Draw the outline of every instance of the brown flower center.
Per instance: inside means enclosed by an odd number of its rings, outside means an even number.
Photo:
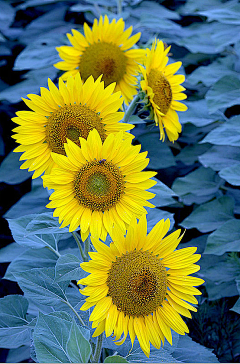
[[[147,77],[148,85],[152,88],[154,95],[153,100],[163,114],[166,114],[168,111],[172,101],[172,93],[171,86],[169,82],[165,76],[161,72],[156,69],[152,69]]]
[[[103,42],[99,42],[93,44],[86,48],[80,58],[79,71],[84,82],[91,74],[95,80],[102,74],[103,74],[102,80],[104,81],[105,87],[114,82],[118,83],[124,76],[126,72],[127,58],[122,50],[116,45],[111,43]]]
[[[98,132],[103,142],[106,137],[104,126],[101,119],[98,114],[90,109],[85,105],[68,105],[60,108],[49,117],[46,127],[46,139],[48,144],[50,148],[53,152],[65,155],[64,144],[67,138],[71,139],[75,143],[80,146],[79,137],[87,138],[90,131],[95,128]]]
[[[119,311],[123,311],[127,315],[135,317],[148,315],[156,310],[162,303],[166,295],[167,287],[167,272],[160,259],[147,251],[132,251],[122,255],[121,257],[117,257],[108,274],[107,284],[109,288],[108,296],[112,297],[113,302],[117,307]]]

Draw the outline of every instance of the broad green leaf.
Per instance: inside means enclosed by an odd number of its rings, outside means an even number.
[[[217,192],[219,187],[220,180],[216,173],[209,168],[200,167],[194,171],[183,177],[176,178],[172,186],[173,191],[177,193],[181,200],[186,204],[190,204],[194,202],[198,203],[198,197],[202,198],[201,202],[207,201],[213,197]]]
[[[149,209],[147,208],[148,213],[147,216],[147,223],[148,231],[149,231],[162,219],[167,220],[165,219],[170,219],[171,224],[171,228],[173,227],[174,223],[174,216],[172,213],[156,208]]]
[[[240,274],[240,259],[236,256],[232,255],[235,253],[220,255],[222,256],[213,255],[214,253],[210,255],[204,252],[199,263],[201,267],[200,275],[205,279],[210,280],[217,285],[219,285],[223,283],[235,281],[236,277]]]
[[[236,76],[230,75],[232,74],[227,74],[217,81],[206,94],[206,98],[207,104],[210,114],[215,112],[220,109],[225,109],[229,107],[240,103],[240,97],[239,93],[240,85],[240,78]]]
[[[233,251],[240,252],[240,224],[239,220],[235,219],[230,220],[225,222],[220,225],[216,231],[209,235],[207,242],[206,248],[204,254],[210,254],[221,255],[227,252]]]
[[[237,290],[235,281],[226,282],[220,283],[222,284],[217,284],[213,281],[209,280],[206,279],[206,284],[205,284],[209,300],[217,300],[222,298],[231,297],[238,295],[238,291]]]
[[[140,2],[140,4],[136,7],[131,9],[131,15],[137,18],[143,14],[147,14],[152,15],[156,14],[163,19],[180,19],[180,17],[178,13],[174,11],[172,11],[161,5],[160,4],[153,1],[145,1],[147,0]]]
[[[198,161],[198,156],[205,152],[209,149],[209,145],[205,144],[195,144],[193,145],[189,145],[182,149],[180,153],[175,157],[175,159],[182,162],[187,165],[191,165]]]
[[[9,184],[17,184],[21,183],[26,180],[32,176],[32,173],[30,173],[26,170],[21,170],[20,167],[23,161],[19,161],[20,154],[18,153],[14,153],[13,151],[8,154],[8,155],[3,161],[0,166],[0,182],[3,182]]]
[[[89,341],[90,336],[88,330],[88,338],[84,337],[82,333],[81,328],[77,325],[75,321],[73,319],[66,347],[68,355],[72,363],[87,363],[91,354],[92,350]]]
[[[231,309],[233,311],[238,312],[236,313],[240,314],[240,297],[235,304]],[[238,279],[237,278],[236,282],[239,295],[240,295],[240,280]]]
[[[163,348],[157,349],[153,347],[151,347],[150,355],[148,359],[140,347],[136,349],[131,351],[129,355],[126,356],[127,361],[131,363],[174,363],[179,362],[173,357],[172,353],[171,353]]]
[[[58,218],[54,217],[53,218],[52,212],[47,212],[45,213],[37,214],[29,223],[26,228],[27,233],[25,234],[28,236],[38,234],[61,234],[65,233],[69,231],[68,228],[60,228],[60,225],[58,221]]]
[[[183,4],[185,5],[180,6],[178,10],[180,14],[187,15],[192,14],[196,15],[199,11],[202,11],[217,7],[219,6],[219,0],[211,0],[211,2],[208,0],[202,0],[199,2],[194,1],[196,0],[186,0],[188,1]]]
[[[14,19],[15,13],[16,12],[15,8],[11,6],[8,2],[4,1],[0,1],[0,6],[1,10],[0,15],[0,29],[4,31],[10,26]]]
[[[219,198],[204,204],[196,208],[181,224],[184,227],[188,229],[195,228],[204,233],[209,232],[221,227],[223,223],[234,218],[233,215],[234,201],[231,197],[223,196]]]
[[[0,263],[10,262],[16,258],[26,250],[26,248],[20,246],[16,243],[12,243],[0,249]]]
[[[41,248],[46,246],[50,248],[57,249],[57,238],[55,235],[51,234],[41,234],[37,235],[31,234],[28,233],[27,227],[31,222],[34,218],[38,218],[38,214],[34,214],[32,215],[28,215],[20,217],[16,219],[7,219],[9,224],[10,229],[12,233],[12,235],[15,241],[20,245],[37,249]]]
[[[14,349],[10,349],[7,356],[6,361],[6,363],[12,363],[25,362],[29,362],[28,359],[30,359],[30,347],[28,346],[21,346],[21,347]]]
[[[65,254],[67,255],[62,255],[58,260],[55,269],[55,274],[56,278],[55,281],[58,282],[73,280],[78,280],[86,276],[86,273],[81,269],[80,264],[81,262],[78,257],[77,257],[72,254]]]
[[[239,25],[240,23],[240,4],[237,4],[234,0],[232,1],[226,1],[228,2],[221,4],[220,2],[216,8],[212,8],[204,11],[199,11],[198,13],[203,16],[207,16],[209,22],[214,20],[225,24],[235,24]]]
[[[4,279],[8,279],[14,281],[16,281],[15,275],[19,273],[27,271],[34,268],[55,267],[57,260],[57,255],[45,247],[40,249],[27,249],[10,263],[5,274]]]
[[[34,268],[29,271],[25,272],[19,272],[15,274],[15,276],[21,289],[24,291],[25,295],[31,299],[31,300],[41,304],[53,306],[58,304],[61,301],[66,301],[67,299],[63,289],[59,284],[54,281],[54,268]]]
[[[205,167],[209,167],[216,171],[219,171],[234,164],[235,164],[239,163],[240,159],[240,148],[238,147],[224,146],[214,146],[209,149],[203,154],[199,156],[199,160],[202,164]]]
[[[189,122],[193,124],[197,127],[200,127],[208,125],[214,122],[219,119],[219,115],[213,114],[210,115],[208,110],[206,100],[204,99],[200,99],[202,100],[192,101],[186,101],[186,105],[188,106],[188,110],[180,115],[180,120],[182,124]]]
[[[4,216],[6,218],[17,218],[21,216],[36,213],[40,213],[48,211],[45,207],[46,205],[49,201],[49,195],[46,190],[46,189],[43,188],[41,178],[38,178],[32,181],[32,191],[27,193],[14,205],[10,208]]]
[[[176,196],[175,192],[174,192],[168,187],[156,178],[151,178],[157,182],[158,183],[149,190],[149,191],[156,194],[156,196],[150,201],[156,206],[164,206],[168,205],[173,204],[176,202],[172,197],[172,196]]]
[[[128,361],[124,358],[118,355],[112,355],[114,356],[110,356],[106,358],[105,357],[104,363],[127,363]]]
[[[195,70],[188,76],[187,81],[194,85],[195,85],[199,82],[201,82],[208,87],[212,86],[215,83],[226,74],[231,75],[235,77],[239,77],[239,74],[235,71],[234,70],[234,59],[232,56],[228,56],[223,58],[218,58],[217,60],[206,66],[201,66],[199,67]]]
[[[240,159],[238,163],[230,166],[223,169],[219,172],[219,176],[225,180],[230,184],[234,185],[235,186],[240,186]]]
[[[217,363],[219,362],[216,357],[215,354],[213,354],[212,350],[207,348],[192,340],[188,335],[183,335],[185,336],[180,335],[177,348],[175,348],[174,353],[173,351],[172,356],[180,362],[189,363]]]
[[[235,146],[240,147],[240,116],[235,116],[230,119],[229,120],[210,132],[201,142],[202,143],[206,143],[206,142],[218,145]]]
[[[150,160],[149,163],[148,168],[153,169],[161,169],[173,166],[176,164],[172,153],[169,147],[159,139],[160,137],[159,131],[157,132],[147,133],[147,132],[137,137],[142,146],[142,151],[148,151],[148,156]]]
[[[37,358],[40,363],[67,363],[71,362],[70,358],[67,352],[66,346],[69,338],[69,335],[72,323],[72,319],[71,316],[64,312],[56,312],[48,315],[44,315],[40,311],[38,320],[35,328],[33,337],[36,353]]]
[[[26,298],[22,296],[18,295],[10,295],[0,299],[0,343],[1,347],[6,348],[16,348],[22,345],[30,345],[30,330],[28,325],[29,323],[26,316],[28,307],[28,302]]]

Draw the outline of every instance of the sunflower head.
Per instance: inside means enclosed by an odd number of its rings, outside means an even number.
[[[133,125],[119,122],[123,116],[123,112],[117,112],[123,101],[120,92],[112,94],[116,84],[112,84],[105,88],[100,76],[95,82],[91,75],[83,85],[78,72],[74,79],[71,75],[65,84],[60,78],[58,89],[49,79],[49,90],[45,88],[41,88],[41,96],[29,94],[27,99],[22,99],[32,111],[21,111],[11,120],[20,125],[13,130],[17,133],[13,137],[20,145],[14,151],[23,153],[19,160],[26,160],[21,167],[34,171],[33,178],[36,178],[44,172],[49,173],[54,165],[54,161],[51,156],[51,151],[65,156],[64,144],[68,138],[76,144],[80,146],[79,137],[86,138],[92,129],[96,129],[98,132],[103,142],[109,134],[124,131],[124,138],[132,138],[131,134],[125,132],[133,128]]]
[[[143,78],[141,82],[141,89],[146,92],[150,105],[150,115],[155,121],[156,125],[158,125],[160,130],[160,139],[165,140],[165,131],[169,139],[169,140],[173,142],[178,139],[179,134],[181,131],[181,126],[176,111],[183,111],[187,110],[187,106],[178,101],[186,99],[186,95],[181,92],[186,89],[180,85],[186,78],[182,75],[174,75],[181,66],[182,62],[178,62],[167,65],[168,61],[167,55],[170,49],[170,46],[165,49],[163,41],[155,40],[151,49],[147,49],[145,63],[145,67],[141,66],[140,67]]]
[[[80,147],[69,139],[65,145],[66,156],[52,152],[52,157],[58,166],[53,169],[51,174],[43,176],[44,185],[55,190],[50,197],[51,201],[46,207],[55,207],[54,216],[59,216],[59,221],[63,227],[70,224],[69,230],[72,231],[80,227],[82,240],[86,239],[89,233],[98,238],[100,237],[105,241],[107,232],[111,232],[113,225],[117,225],[124,233],[134,214],[138,217],[147,212],[144,206],[155,207],[147,200],[155,197],[153,193],[145,190],[156,184],[151,178],[157,173],[148,171],[142,171],[148,164],[147,152],[139,153],[141,146],[132,146],[130,138],[123,139],[123,133],[111,134],[102,142],[99,132],[95,129],[89,132],[87,140],[80,138]]]
[[[105,17],[100,16],[99,22],[95,19],[92,29],[84,22],[84,35],[73,29],[71,34],[66,34],[72,46],[62,46],[57,48],[60,57],[63,61],[56,63],[55,67],[66,72],[62,76],[65,80],[69,74],[74,75],[80,72],[83,82],[91,75],[96,79],[101,75],[106,86],[115,81],[115,91],[121,91],[125,101],[128,105],[129,102],[137,92],[136,87],[137,81],[136,76],[138,73],[138,62],[141,62],[145,54],[145,50],[137,49],[131,49],[140,38],[141,32],[131,36],[132,30],[132,26],[124,31],[125,25],[123,19],[115,20],[114,18],[110,24],[108,18],[105,14]]]
[[[189,275],[198,271],[200,267],[195,264],[200,258],[200,254],[194,254],[198,248],[191,247],[175,250],[181,240],[180,229],[165,237],[170,227],[170,220],[160,220],[148,234],[146,216],[142,215],[138,224],[135,218],[131,219],[126,236],[115,225],[111,233],[112,242],[109,247],[92,237],[92,242],[97,252],[89,252],[91,260],[81,264],[82,269],[91,274],[77,282],[87,286],[79,292],[88,297],[80,310],[86,310],[95,305],[90,317],[92,327],[96,329],[93,336],[97,336],[105,331],[107,337],[113,334],[116,345],[121,345],[129,334],[133,346],[136,335],[144,353],[149,356],[151,342],[158,350],[166,338],[172,345],[171,329],[182,335],[189,332],[187,327],[180,315],[192,318],[189,310],[196,311],[195,307],[190,304],[197,304],[195,296],[202,293],[194,287],[205,282],[201,279]]]

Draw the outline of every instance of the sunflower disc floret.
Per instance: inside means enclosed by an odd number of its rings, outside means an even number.
[[[76,77],[69,77],[65,84],[61,78],[59,81],[59,89],[48,79],[49,90],[41,87],[41,96],[29,94],[27,99],[23,99],[26,104],[32,111],[22,111],[16,112],[17,116],[11,120],[20,125],[13,130],[16,134],[12,136],[20,145],[14,151],[23,153],[19,160],[26,160],[20,168],[34,171],[33,178],[40,176],[44,172],[49,173],[55,164],[51,156],[51,152],[65,155],[64,144],[68,138],[79,146],[79,136],[86,139],[91,129],[96,129],[98,132],[103,142],[109,134],[124,131],[124,136],[132,138],[131,134],[125,132],[133,128],[133,125],[119,122],[123,117],[124,113],[118,111],[121,106],[123,101],[120,92],[112,94],[116,84],[112,84],[105,88],[100,76],[95,82],[91,75],[83,85],[79,72]]]
[[[93,336],[97,336],[105,331],[106,337],[113,335],[116,345],[121,345],[129,334],[133,346],[136,335],[144,353],[149,357],[150,351],[150,343],[158,349],[164,344],[165,338],[172,344],[172,338],[171,329],[182,335],[189,332],[187,326],[180,315],[191,318],[190,310],[194,311],[198,310],[191,304],[198,304],[194,296],[202,293],[195,287],[205,282],[199,278],[189,275],[198,271],[200,267],[195,264],[200,258],[200,254],[195,254],[197,248],[192,247],[175,250],[182,239],[178,230],[165,237],[170,227],[170,219],[159,221],[148,234],[146,216],[142,215],[139,220],[139,224],[134,217],[129,224],[126,237],[117,225],[113,227],[111,234],[112,242],[109,247],[92,236],[91,240],[97,252],[89,252],[91,260],[81,264],[82,269],[91,274],[77,283],[87,286],[79,291],[84,295],[88,296],[80,310],[86,310],[95,306],[90,316],[92,327],[96,329]]]
[[[156,39],[151,48],[146,50],[145,67],[141,66],[140,67],[143,78],[141,82],[141,89],[146,92],[150,103],[151,115],[160,129],[160,139],[165,140],[165,131],[169,139],[169,140],[173,142],[178,139],[179,134],[182,130],[178,115],[176,111],[183,111],[187,110],[187,106],[178,101],[186,99],[186,95],[182,92],[186,89],[180,85],[185,79],[184,75],[174,75],[182,65],[182,62],[177,62],[167,65],[168,61],[167,55],[170,49],[170,47],[165,48],[163,42]]]
[[[62,227],[70,225],[69,232],[80,227],[81,236],[84,241],[90,233],[95,237],[105,240],[107,232],[111,233],[113,225],[117,225],[124,234],[133,215],[139,217],[147,212],[144,207],[155,207],[148,200],[154,197],[153,193],[145,191],[157,183],[151,179],[156,173],[151,171],[142,171],[149,163],[146,152],[140,153],[140,145],[135,146],[131,145],[131,138],[123,139],[123,132],[111,134],[102,142],[99,132],[95,129],[89,132],[87,140],[80,137],[80,147],[69,139],[65,145],[66,156],[52,152],[52,157],[58,167],[53,168],[51,174],[43,176],[44,186],[55,190],[50,197],[51,202],[46,207],[55,208],[54,216],[58,216]]]
[[[116,83],[115,91],[121,91],[125,101],[128,105],[129,102],[137,92],[136,89],[137,81],[136,76],[138,73],[138,63],[141,62],[145,54],[145,50],[137,49],[131,49],[140,38],[141,32],[131,36],[132,30],[132,26],[125,30],[125,23],[122,18],[117,21],[114,18],[110,24],[108,18],[105,14],[105,17],[100,16],[99,22],[95,19],[92,29],[84,22],[84,35],[76,30],[72,29],[72,34],[66,34],[72,46],[62,46],[57,48],[60,57],[63,61],[56,63],[55,67],[66,72],[62,76],[64,80],[70,75],[75,75],[80,72],[82,80],[85,82],[87,78],[91,75],[96,79],[102,74],[106,86],[114,82]]]

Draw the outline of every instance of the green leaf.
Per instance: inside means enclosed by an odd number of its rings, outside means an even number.
[[[200,143],[204,143],[208,142],[217,145],[235,146],[240,147],[240,116],[234,116],[226,122],[224,123],[220,126],[210,132]]]
[[[2,30],[6,30],[11,24],[13,22],[16,10],[9,4],[5,1],[1,1],[0,4],[1,9],[0,16],[0,29]]]
[[[81,262],[78,257],[75,256],[71,254],[65,254],[67,255],[62,255],[58,260],[56,265],[55,272],[56,277],[55,281],[58,282],[73,280],[78,280],[86,276],[86,273],[81,269],[80,264]]]
[[[239,220],[235,219],[230,220],[220,224],[217,230],[210,234],[207,240],[206,248],[204,254],[210,254],[221,255],[226,252],[233,251],[240,252],[240,225]]]
[[[29,322],[27,320],[26,315],[28,307],[28,302],[26,298],[22,296],[18,295],[10,295],[0,299],[0,342],[1,347],[6,348],[16,348],[22,345],[30,345],[30,330],[28,326]]]
[[[200,99],[202,100],[194,101],[186,101],[186,105],[188,106],[188,110],[185,112],[181,114],[181,118],[180,119],[182,124],[189,122],[195,125],[196,127],[200,127],[208,125],[214,122],[219,119],[219,115],[213,114],[210,115],[208,109],[207,104],[205,99]]]
[[[15,275],[19,273],[27,271],[34,268],[55,267],[57,259],[57,255],[45,247],[40,249],[33,249],[31,248],[26,250],[12,261],[8,267],[4,277],[4,279],[8,279],[14,281],[16,281]]]
[[[23,161],[19,161],[19,154],[12,151],[8,155],[3,161],[0,166],[0,182],[3,182],[9,184],[17,184],[21,183],[26,180],[32,176],[32,173],[30,173],[26,170],[21,170],[20,167]]]
[[[172,197],[172,196],[176,196],[175,192],[174,192],[168,187],[156,178],[151,178],[157,182],[158,183],[149,190],[149,191],[156,194],[156,196],[150,201],[156,206],[164,206],[168,205],[173,204],[176,202]]]
[[[231,197],[223,196],[210,202],[204,204],[196,208],[181,224],[184,227],[188,229],[195,228],[204,233],[209,232],[215,230],[223,225],[223,223],[231,219],[233,219],[233,215],[234,201]]]
[[[20,246],[16,243],[11,243],[5,247],[0,249],[0,263],[10,262],[19,256],[19,254],[23,253],[23,252],[27,249]]]
[[[56,312],[48,315],[44,315],[40,311],[38,320],[35,328],[33,337],[36,353],[37,358],[40,363],[67,363],[71,362],[70,358],[67,352],[66,347],[69,338],[69,334],[72,324],[72,320],[71,316],[64,312]]]
[[[223,254],[222,256],[212,255],[214,254],[209,255],[204,253],[199,263],[201,267],[201,273],[200,273],[203,278],[207,280],[211,280],[216,286],[228,282],[235,282],[236,277],[240,275],[240,262],[239,258],[233,255],[235,253],[229,254]],[[218,273],[221,272],[221,274]]]
[[[149,209],[147,208],[148,213],[147,216],[147,224],[149,232],[161,219],[167,220],[165,219],[170,219],[171,224],[171,228],[173,228],[174,222],[174,214],[167,212],[169,211],[164,211],[160,209],[156,208]]]
[[[21,289],[24,291],[25,295],[31,299],[31,300],[44,305],[48,305],[52,306],[57,305],[61,301],[67,301],[63,288],[59,284],[54,281],[55,268],[37,268],[24,272],[19,272],[15,274],[15,276]]]
[[[173,191],[177,193],[178,196],[180,196],[180,201],[183,201],[186,205],[190,204],[194,202],[199,203],[198,197],[202,197],[201,203],[207,201],[213,197],[218,192],[220,180],[216,173],[209,168],[200,167],[194,171],[183,177],[176,178],[172,186]]]
[[[205,144],[195,144],[193,145],[189,145],[182,149],[180,153],[175,157],[175,159],[182,162],[187,165],[191,165],[198,161],[198,156],[205,152],[209,149],[209,145]]]
[[[60,230],[60,225],[58,221],[58,218],[54,217],[53,218],[52,212],[44,212],[46,213],[37,214],[29,223],[26,228],[27,233],[26,235],[28,236],[38,234],[61,234],[69,232],[68,228],[61,228]]]
[[[219,176],[225,180],[230,184],[234,185],[235,186],[240,186],[240,162],[237,163],[239,164],[235,164],[230,166],[223,169],[219,172]]]
[[[195,70],[188,76],[187,81],[194,85],[199,84],[197,83],[201,82],[208,87],[212,86],[215,83],[226,74],[231,75],[235,77],[239,77],[239,74],[235,71],[234,70],[234,59],[231,54],[231,56],[220,58],[210,64],[206,66],[201,66],[199,67]],[[201,100],[202,101],[205,99]]]
[[[87,339],[82,333],[81,328],[76,324],[74,320],[73,320],[70,332],[68,341],[66,346],[68,355],[71,361],[71,362],[78,363],[88,363],[92,350],[89,341],[90,335],[89,331],[85,330],[85,332],[88,331],[88,335]]]
[[[170,149],[167,145],[167,144],[159,140],[159,131],[157,132],[147,133],[141,134],[141,135],[137,137],[142,146],[142,151],[148,151],[148,156],[150,160],[148,167],[148,168],[153,169],[161,169],[169,167],[176,165],[173,155]]]
[[[179,13],[185,15],[193,14],[196,15],[200,11],[208,10],[210,8],[219,6],[219,0],[211,0],[211,2],[208,1],[210,0],[202,0],[199,2],[194,1],[196,0],[188,0],[185,4],[179,7]]]
[[[230,74],[227,74],[217,81],[207,93],[206,95],[206,99],[208,107],[210,113],[213,113],[220,109],[225,109],[229,107],[240,103],[240,97],[239,93],[240,85],[240,79]]]
[[[177,348],[175,348],[174,353],[173,351],[172,356],[176,359],[181,362],[188,363],[217,363],[219,362],[216,357],[212,352],[212,350],[207,348],[192,340],[188,335],[183,335],[185,336],[180,335]]]
[[[214,20],[225,24],[235,24],[239,25],[240,23],[240,4],[238,4],[233,0],[234,1],[229,1],[223,4],[218,4],[218,6],[204,11],[199,11],[198,13],[203,16],[207,17],[209,22]]]
[[[205,284],[207,291],[209,301],[210,300],[217,300],[223,298],[236,296],[238,293],[235,281],[226,282],[220,283],[222,284],[217,284],[213,281],[209,280],[206,279],[206,284]]]
[[[239,163],[240,159],[240,148],[236,147],[228,146],[214,146],[209,149],[203,154],[199,156],[199,160],[203,165],[205,167],[209,167],[216,171],[219,171],[231,165]]]
[[[240,297],[235,304],[230,310],[231,310],[239,314],[240,314]],[[239,295],[240,295],[240,280],[236,280],[237,287]]]
[[[127,363],[128,361],[124,358],[118,355],[112,355],[114,356],[110,356],[106,358],[105,357],[104,363]]]
[[[136,349],[131,352],[126,357],[127,361],[133,363],[161,363],[159,362],[166,363],[174,363],[179,362],[173,357],[171,353],[163,348],[157,349],[153,347],[152,346],[149,358],[146,357],[141,348]]]

